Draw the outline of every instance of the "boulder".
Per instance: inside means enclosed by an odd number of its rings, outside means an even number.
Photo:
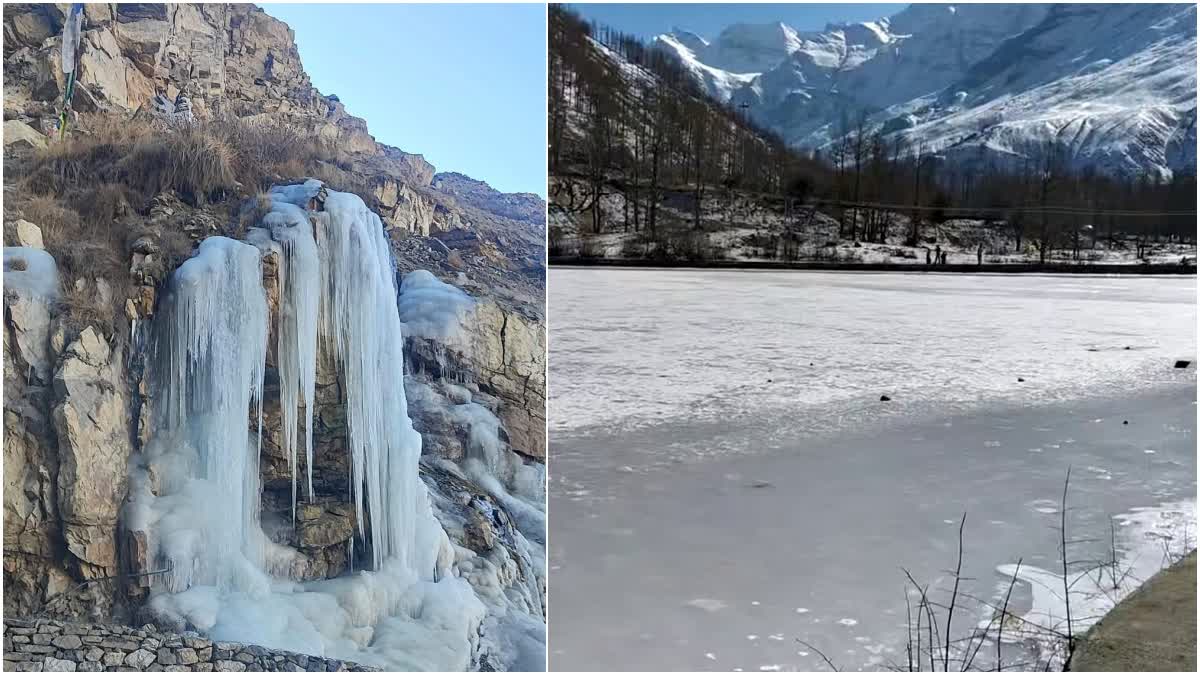
[[[145,649],[138,649],[127,655],[124,660],[125,664],[132,667],[137,670],[143,670],[155,662],[156,655]]]
[[[59,28],[51,18],[50,13],[34,6],[26,11],[14,11],[10,21],[6,21],[11,30],[7,36],[17,44],[29,47],[37,47],[56,34]]]
[[[44,246],[41,229],[36,225],[23,219],[19,219],[13,223],[17,240],[17,245],[24,247],[44,250]]]
[[[5,149],[44,149],[47,145],[47,138],[24,122],[17,120],[9,120],[4,122],[3,131],[3,141]]]

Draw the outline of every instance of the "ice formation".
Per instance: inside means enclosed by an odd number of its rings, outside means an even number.
[[[474,301],[461,289],[441,281],[426,270],[414,270],[405,276],[401,284],[399,303],[399,313],[406,330],[406,334],[443,341],[455,340],[461,336],[463,322],[474,306]]]
[[[1082,634],[1155,574],[1188,553],[1189,532],[1195,532],[1197,513],[1196,501],[1184,501],[1151,508],[1139,508],[1115,518],[1120,528],[1116,564],[1092,564],[1087,569],[1069,571],[1065,586],[1069,589],[1071,632],[1077,636]],[[1015,576],[1018,582],[1028,587],[1030,605],[1013,628],[1005,628],[1005,642],[1023,642],[1037,650],[1038,659],[1061,669],[1064,648],[1062,636],[1067,633],[1068,604],[1064,596],[1064,579],[1061,573],[1029,565],[999,565],[996,571],[1004,581],[998,585],[998,597],[1002,597],[1009,580]],[[990,617],[979,622],[980,629],[987,627]],[[1177,548],[1171,547],[1171,542],[1181,542]]]
[[[154,326],[154,425],[149,443],[133,461],[128,526],[148,533],[151,557],[170,571],[155,583],[150,607],[162,617],[197,628],[213,637],[347,659],[399,669],[463,670],[471,665],[485,618],[503,632],[491,652],[515,665],[533,665],[544,651],[544,627],[536,580],[544,580],[544,534],[534,545],[520,539],[519,560],[487,561],[453,545],[433,512],[429,494],[417,471],[423,441],[410,422],[403,375],[403,339],[394,266],[381,222],[356,195],[327,191],[322,210],[305,210],[322,186],[313,180],[271,190],[271,210],[243,242],[213,236],[173,275]],[[323,581],[295,582],[287,575],[297,552],[269,540],[261,527],[259,469],[264,374],[268,358],[271,314],[263,284],[263,254],[277,253],[279,296],[276,354],[285,447],[292,472],[294,515],[301,404],[304,408],[307,491],[312,496],[312,413],[318,350],[328,350],[337,364],[345,395],[351,490],[360,538],[369,535],[370,570]],[[503,467],[492,444],[498,433],[493,413],[471,402],[469,390],[460,408],[480,426],[479,458],[486,467]],[[534,515],[516,516],[527,527],[544,528],[544,514],[532,503],[540,470],[509,469],[508,485],[524,485],[525,498],[510,497],[502,485],[495,489]],[[454,299],[455,315],[472,300],[426,273],[415,277],[417,287]],[[509,599],[498,580],[516,565],[531,567],[531,587]]]
[[[57,299],[59,282],[56,264],[52,256],[44,250],[27,247],[4,247],[4,274],[3,278],[4,288],[26,296],[49,300]]]
[[[407,387],[414,407],[443,411],[453,425],[467,429],[468,442],[459,471],[476,483],[503,505],[514,518],[519,529],[529,541],[545,545],[545,473],[543,465],[524,462],[512,453],[506,451],[500,438],[500,421],[493,412],[483,405],[473,401],[469,389],[447,382],[439,382],[440,393],[432,386],[410,378]]]
[[[257,230],[249,237],[262,248],[278,252],[281,263],[279,267],[279,285],[281,290],[277,352],[284,442],[292,475],[292,508],[294,521],[297,487],[298,410],[302,399],[305,409],[305,446],[307,474],[307,494],[312,497],[312,429],[316,374],[318,309],[320,297],[319,256],[311,225],[304,210],[299,206],[285,200],[291,193],[285,188],[277,188],[271,191],[272,209],[264,218],[263,225],[268,231]]]
[[[159,468],[160,490],[167,495],[159,509],[159,530],[171,533],[161,540],[159,553],[170,571],[165,577],[168,589],[179,592],[195,585],[210,585],[225,589],[242,587],[247,570],[262,566],[265,545],[258,529],[258,465],[262,410],[261,404],[268,335],[268,317],[258,249],[223,236],[205,239],[194,257],[184,263],[173,275],[155,337],[156,443],[149,449]],[[247,412],[255,405],[258,425],[254,436],[247,430]]]

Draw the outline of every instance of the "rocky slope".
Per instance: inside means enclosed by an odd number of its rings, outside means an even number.
[[[800,33],[785,25],[729,27],[711,43],[683,31],[657,37],[656,44],[677,58],[716,97],[746,108],[750,115],[797,147],[820,148],[851,129],[862,114],[869,126],[962,162],[984,159],[1015,160],[1035,154],[1048,142],[1062,144],[1075,167],[1091,166],[1112,173],[1169,177],[1174,170],[1195,171],[1196,26],[1195,5],[915,5],[877,22],[829,26],[822,32]]]
[[[464,339],[452,345],[411,334],[405,344],[410,386],[454,396],[455,405],[477,405],[498,419],[501,454],[514,472],[545,476],[544,205],[533,195],[504,195],[459,174],[439,174],[424,158],[375,142],[364,121],[347,113],[343,103],[312,88],[288,27],[252,5],[88,4],[85,13],[75,106],[83,114],[102,112],[143,116],[157,81],[167,83],[168,96],[185,90],[200,120],[230,116],[290,123],[342,150],[328,170],[356,188],[384,223],[400,275],[423,268],[466,291],[475,301]],[[227,218],[217,205],[190,204],[167,192],[132,208],[110,227],[147,233],[130,244],[123,262],[130,276],[96,280],[97,294],[127,298],[120,314],[85,322],[64,312],[59,289],[46,281],[39,225],[5,204],[4,424],[5,617],[44,615],[106,621],[160,620],[145,608],[158,567],[148,553],[146,534],[125,522],[130,485],[129,463],[149,440],[153,369],[144,332],[118,328],[152,324],[172,262],[167,242],[176,235],[193,244],[217,232]],[[291,477],[283,447],[278,386],[270,384],[275,362],[270,356],[261,467],[264,529],[274,541],[297,552],[288,576],[300,580],[332,578],[352,568],[355,518],[346,501],[345,385],[325,358],[318,367],[315,406],[314,498],[303,505],[293,526],[290,516]],[[503,586],[486,591],[522,598],[525,620],[544,626],[545,562],[531,557],[511,509],[460,465],[473,443],[473,424],[447,414],[445,405],[409,408],[425,440],[421,474],[431,489],[436,515],[462,553],[459,569],[474,583],[493,583],[497,569]],[[57,65],[64,5],[5,5],[5,156],[38,151],[53,125],[64,79]],[[475,667],[505,668],[515,662],[484,635],[471,659]],[[264,281],[276,323],[279,304],[278,259],[263,257]],[[500,612],[482,623],[484,634],[516,619]]]

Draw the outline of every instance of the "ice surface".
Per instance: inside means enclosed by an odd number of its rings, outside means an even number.
[[[552,668],[753,669],[766,662],[808,671],[824,668],[816,652],[765,636],[798,637],[833,657],[841,669],[879,670],[872,658],[903,664],[905,606],[901,565],[949,601],[947,568],[954,566],[958,518],[967,510],[964,568],[972,597],[990,599],[1004,563],[1056,570],[1058,508],[1064,473],[1072,465],[1070,522],[1073,560],[1106,559],[1110,515],[1195,497],[1195,373],[1171,367],[1196,351],[1195,279],[1188,278],[585,270],[550,270],[549,301],[554,310],[556,376],[549,419],[556,441],[550,499],[555,517],[575,524],[553,536],[555,634]],[[1160,565],[1163,537],[1148,534],[1142,549],[1136,523],[1117,519],[1118,546]],[[1014,612],[1033,609],[1032,584],[1021,582],[1014,592]],[[628,648],[616,654],[595,645],[597,625]],[[982,618],[973,603],[953,620],[966,633]],[[745,551],[771,551],[754,557],[755,574],[745,574]],[[628,590],[617,598],[604,590],[615,584]],[[774,488],[754,489],[759,477],[768,477]],[[780,514],[813,514],[818,518],[780,518]]]
[[[863,415],[974,410],[996,403],[1032,403],[1134,391],[1195,374],[1168,368],[1176,358],[1195,358],[1196,334],[1195,279],[1078,276],[873,274],[796,272],[725,272],[551,269],[550,303],[555,309],[555,392],[549,403],[549,427],[560,432],[605,426],[640,427],[671,420],[707,421],[743,416],[791,430],[804,428],[822,434],[862,423]],[[879,411],[879,396],[885,392],[892,398],[887,411]]]
[[[492,655],[531,667],[545,651],[537,582],[545,580],[543,544],[519,540],[520,563],[508,558],[491,562],[454,549],[432,511],[429,494],[417,471],[422,439],[411,426],[404,387],[403,340],[393,262],[380,220],[354,195],[329,191],[322,212],[307,212],[303,208],[322,186],[318,181],[272,189],[272,206],[261,226],[247,233],[250,244],[212,236],[173,274],[154,325],[154,417],[150,442],[131,463],[131,501],[125,514],[131,528],[148,531],[153,557],[171,570],[156,582],[150,607],[163,616],[193,626],[214,637],[352,660],[399,670],[464,670],[480,648],[484,617],[497,626],[486,634]],[[305,407],[305,450],[312,470],[312,409],[318,348],[330,350],[345,382],[351,490],[360,525],[371,523],[369,569],[331,580],[297,583],[287,577],[297,552],[268,540],[259,523],[261,402],[270,328],[261,257],[277,253],[280,300],[277,350],[284,437],[296,491],[299,407]],[[499,451],[498,420],[459,387],[450,391],[463,419],[476,428],[472,443],[481,478],[490,478],[493,492],[545,519],[521,494],[534,494],[528,473]],[[500,592],[518,563],[528,569],[526,590]],[[446,286],[417,276],[418,286],[465,306]],[[504,473],[504,483],[488,473],[493,468]]]

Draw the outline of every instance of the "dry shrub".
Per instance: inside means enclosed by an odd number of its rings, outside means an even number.
[[[297,126],[283,122],[233,118],[228,118],[211,123],[211,128],[230,142],[237,150],[235,161],[238,180],[248,187],[265,190],[280,179],[303,177],[309,165],[332,152],[311,134]]]
[[[120,277],[115,281],[105,278],[106,289],[102,287],[95,277],[90,275],[77,276],[63,273],[61,280],[61,291],[59,299],[59,312],[64,321],[71,339],[86,327],[93,326],[106,336],[122,339],[126,336],[128,328],[123,310],[124,301],[128,293],[128,277]]]
[[[84,222],[95,230],[110,229],[114,221],[129,214],[134,197],[126,186],[116,183],[103,183],[90,188],[72,191],[66,196],[66,200],[79,215]]]
[[[54,257],[60,273],[64,278],[101,277],[113,282],[128,276],[125,262],[111,241],[80,240],[72,246],[48,248]]]
[[[195,249],[196,243],[183,231],[176,229],[166,229],[159,234],[158,242],[160,247],[160,255],[163,261],[165,270],[173,270],[190,257]]]
[[[95,279],[87,279],[83,277],[73,280],[65,276],[62,280],[62,291],[59,297],[59,312],[72,336],[77,334],[89,325],[93,325],[105,335],[113,335],[117,328],[112,304],[102,298]]]
[[[129,120],[119,115],[98,114],[87,116],[87,132],[74,133],[65,141],[52,144],[34,157],[29,167],[24,167],[24,187],[38,194],[61,194],[69,190],[101,182],[114,182],[120,162],[136,144],[159,132],[145,120]]]
[[[266,192],[258,192],[253,199],[246,200],[242,203],[235,221],[235,231],[228,233],[232,238],[243,239],[248,229],[261,223],[272,207],[272,200]]]
[[[122,247],[111,219],[100,224],[83,219],[74,209],[68,208],[52,197],[39,195],[25,199],[13,206],[22,216],[40,227],[46,250],[54,257],[59,273],[62,291],[59,305],[68,326],[76,331],[88,325],[94,325],[108,335],[124,335],[123,306],[129,281]],[[97,278],[104,278],[113,293],[108,298],[98,290]],[[93,191],[80,191],[81,196]]]
[[[121,272],[122,262],[118,252],[120,248],[111,220],[98,224],[83,220],[75,210],[66,207],[50,196],[35,196],[15,206],[25,218],[40,227],[46,249],[54,257],[61,273],[80,275],[86,273],[103,275]]]
[[[21,213],[22,217],[40,227],[45,245],[52,254],[62,247],[69,247],[72,243],[85,238],[82,222],[77,212],[64,206],[51,196],[35,195],[13,206]]]

